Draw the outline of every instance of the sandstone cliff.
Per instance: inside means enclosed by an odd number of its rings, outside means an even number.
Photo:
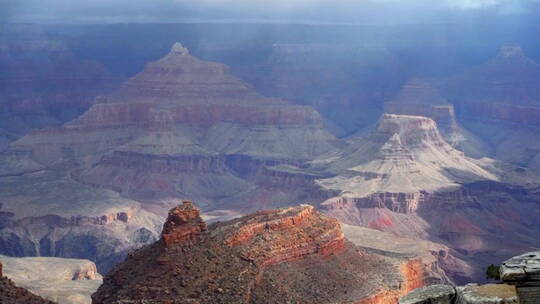
[[[322,303],[395,303],[398,297],[417,287],[424,286],[424,266],[420,260],[388,257],[356,248],[344,238],[339,222],[316,212],[312,206],[302,205],[297,207],[258,212],[232,221],[212,224],[205,229],[196,209],[191,202],[186,202],[171,211],[160,241],[133,253],[121,264],[105,277],[104,283],[93,296],[93,303],[122,303],[127,301],[135,303],[287,303],[291,302]]]

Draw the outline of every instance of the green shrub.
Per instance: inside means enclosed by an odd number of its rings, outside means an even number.
[[[494,265],[492,264],[488,266],[486,270],[486,279],[489,279],[500,280],[500,274],[499,269],[500,271],[500,266]]]

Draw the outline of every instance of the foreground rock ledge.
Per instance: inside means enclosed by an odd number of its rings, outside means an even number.
[[[540,303],[540,251],[532,252],[511,258],[503,263],[500,269],[501,279],[507,283],[516,286],[519,299],[521,304],[533,304]]]
[[[350,303],[367,304],[396,303],[399,297],[415,288],[422,286],[424,281],[422,263],[418,261],[399,260],[361,250],[345,239],[339,221],[319,213],[311,206],[307,205],[259,212],[230,221],[206,226],[193,203],[186,201],[181,205],[171,210],[164,226],[161,240],[132,254],[105,277],[104,283],[92,297],[94,304],[133,303],[333,303]]]
[[[399,300],[399,304],[518,304],[518,300],[515,287],[507,284],[488,284],[484,285],[472,284],[468,284],[464,286],[455,287],[448,285],[433,285],[417,289]]]

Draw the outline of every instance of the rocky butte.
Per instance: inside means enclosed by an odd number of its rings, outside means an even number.
[[[113,269],[104,279],[104,283],[92,297],[94,304],[125,303],[343,303],[371,304],[395,303],[400,296],[415,288],[424,285],[424,270],[420,261],[394,258],[357,248],[345,238],[338,221],[321,214],[308,205],[259,212],[229,221],[211,224],[206,228],[193,204],[187,201],[171,210],[160,240],[152,245],[140,249],[129,255],[125,261]]]
[[[428,240],[444,244],[453,249],[452,254],[467,261],[477,269],[476,274],[455,268],[450,275],[458,282],[483,279],[483,274],[479,271],[486,262],[494,264],[517,253],[531,250],[538,241],[538,233],[526,233],[516,236],[516,231],[530,231],[531,227],[536,227],[536,216],[539,210],[538,177],[524,169],[486,158],[472,159],[446,142],[438,131],[437,124],[430,118],[418,116],[386,114],[381,117],[375,130],[349,140],[350,146],[342,151],[327,155],[311,163],[313,167],[325,171],[328,177],[315,180],[321,189],[330,197],[320,205],[323,212],[346,223],[390,232],[398,236]]]

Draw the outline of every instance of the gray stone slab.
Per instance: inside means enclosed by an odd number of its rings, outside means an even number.
[[[432,285],[430,286],[424,287],[413,290],[413,291],[399,300],[399,304],[452,304],[455,297],[456,292],[453,286],[447,285]]]

